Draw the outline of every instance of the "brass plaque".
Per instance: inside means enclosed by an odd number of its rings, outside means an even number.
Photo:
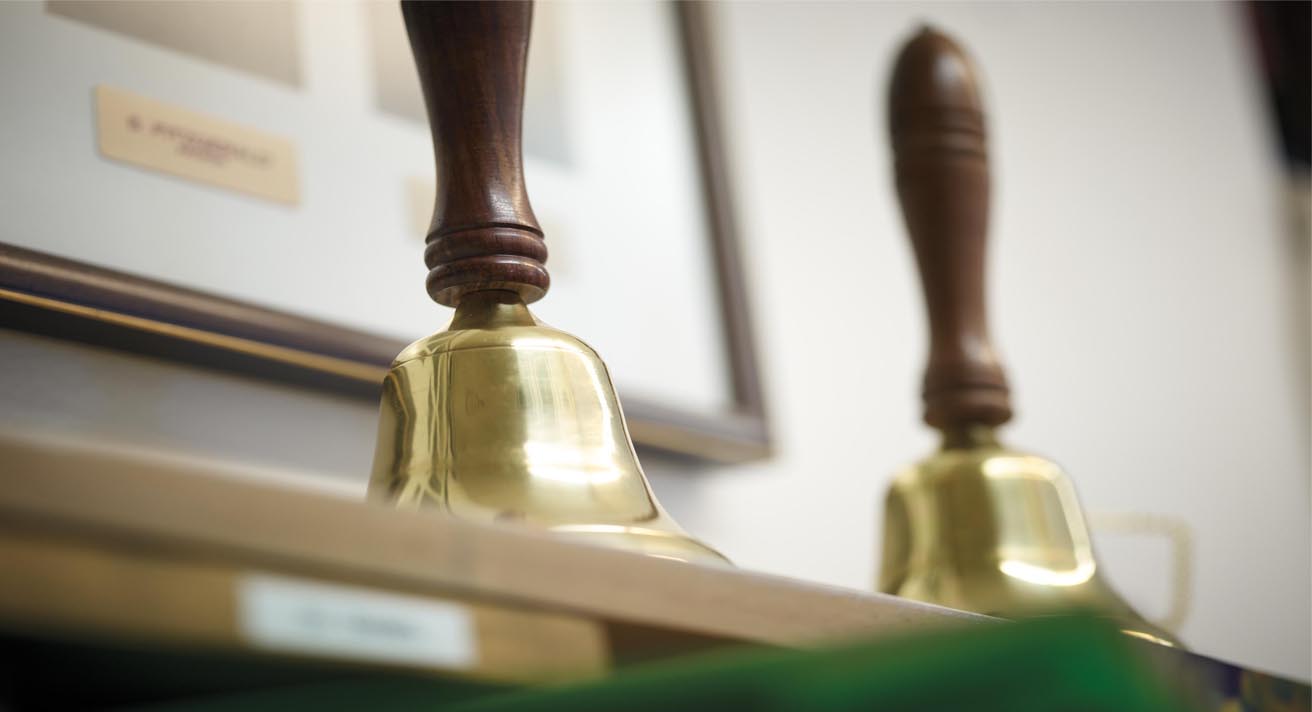
[[[107,86],[98,86],[95,91],[99,149],[106,157],[170,174],[288,204],[299,203],[299,185],[295,146],[288,139],[156,101]]]

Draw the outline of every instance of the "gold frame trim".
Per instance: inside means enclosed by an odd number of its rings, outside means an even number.
[[[386,369],[343,359],[257,341],[120,313],[0,288],[0,298],[10,301],[86,318],[213,347],[221,348],[265,359],[357,380],[381,383],[386,375]]]

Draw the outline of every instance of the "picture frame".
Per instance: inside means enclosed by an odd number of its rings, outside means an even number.
[[[389,363],[406,344],[401,340],[179,285],[20,246],[0,236],[0,325],[9,328],[284,382],[374,401]],[[620,394],[636,447],[709,463],[739,463],[768,457],[771,441],[723,144],[706,6],[683,1],[674,5],[692,119],[696,158],[706,215],[730,394],[730,406],[709,412]]]

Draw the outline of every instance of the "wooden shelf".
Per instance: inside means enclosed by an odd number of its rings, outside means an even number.
[[[0,628],[40,634],[89,635],[206,647],[277,656],[304,655],[285,640],[269,640],[251,627],[250,582],[274,580],[357,596],[382,596],[453,611],[471,627],[473,654],[467,658],[383,659],[366,643],[357,651],[347,640],[332,648],[331,657],[486,680],[514,682],[596,676],[623,662],[730,645],[800,646],[886,632],[990,619],[880,595],[825,587],[727,568],[686,564],[566,542],[519,529],[472,524],[425,512],[409,512],[222,477],[203,464],[0,436],[0,564],[7,580],[0,588]]]

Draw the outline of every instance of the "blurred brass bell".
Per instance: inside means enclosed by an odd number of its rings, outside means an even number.
[[[544,242],[524,189],[520,148],[524,71],[531,15],[530,3],[405,2],[403,12],[426,98],[437,158],[438,199],[425,257],[429,268],[428,291],[436,301],[457,308],[449,329],[413,343],[398,356],[385,380],[376,455],[369,489],[371,498],[404,507],[430,507],[467,520],[517,523],[584,541],[679,560],[724,563],[723,556],[685,534],[659,506],[638,463],[607,369],[593,349],[574,337],[538,322],[525,304],[541,297],[549,286]]]
[[[1179,645],[1171,634],[1144,620],[1100,576],[1087,526],[1071,480],[1054,462],[1007,448],[998,443],[993,429],[1012,418],[1007,382],[989,341],[984,304],[984,251],[988,211],[989,177],[984,117],[972,63],[953,40],[927,28],[907,43],[898,59],[890,88],[890,125],[898,193],[920,272],[931,328],[931,351],[923,387],[926,422],[944,433],[941,450],[897,475],[887,494],[880,591],[923,601],[1012,619],[1075,610],[1092,611],[1114,619],[1126,633],[1167,645]]]

